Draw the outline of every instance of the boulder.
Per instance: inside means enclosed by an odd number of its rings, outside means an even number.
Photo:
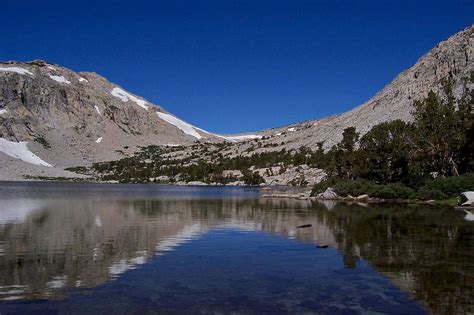
[[[193,186],[206,186],[209,184],[199,181],[189,181],[191,182],[187,182],[186,185]]]
[[[334,190],[330,187],[328,187],[320,196],[325,199],[334,199],[338,198],[338,196]]]
[[[355,199],[359,201],[364,201],[369,199],[369,195],[365,194],[364,194],[357,196]]]

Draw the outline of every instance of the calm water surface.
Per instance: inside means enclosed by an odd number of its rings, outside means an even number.
[[[259,199],[259,190],[248,188],[202,188],[149,185],[118,185],[27,183],[0,183],[0,313],[111,313],[115,314],[144,313],[246,313],[415,314],[466,314],[474,310],[474,223],[464,220],[464,213],[448,208],[412,206],[366,206],[277,199]],[[312,224],[311,228],[297,229],[300,224]]]

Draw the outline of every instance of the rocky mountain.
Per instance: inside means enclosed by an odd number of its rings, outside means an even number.
[[[209,142],[236,141],[258,137],[254,135],[224,136],[210,133],[200,128],[195,127],[174,116],[162,108],[143,99],[108,81],[96,73],[84,72],[76,73],[66,68],[39,60],[29,62],[0,62],[0,164],[3,170],[0,174],[0,179],[16,178],[18,171],[33,175],[37,173],[54,176],[58,176],[59,172],[47,168],[52,166],[60,170],[66,167],[80,165],[87,165],[93,162],[117,159],[135,151],[141,146],[154,145],[174,146],[191,144],[196,141]]]
[[[318,120],[312,120],[267,130],[261,132],[262,139],[251,141],[240,142],[224,148],[217,146],[209,145],[198,158],[212,163],[213,157],[219,154],[229,158],[237,156],[249,156],[259,153],[274,151],[280,152],[283,148],[288,152],[304,146],[315,151],[319,142],[323,142],[326,150],[341,140],[344,129],[350,127],[355,127],[360,134],[364,134],[374,126],[383,122],[399,119],[406,121],[412,121],[413,101],[425,98],[431,89],[441,95],[442,81],[448,79],[452,81],[455,97],[459,98],[467,87],[473,89],[474,75],[474,24],[440,43],[417,61],[415,65],[399,74],[395,79],[368,101],[350,111]],[[283,168],[279,165],[274,165],[270,168],[250,168],[255,171],[265,180],[265,184],[272,185],[276,184],[287,185],[304,180],[310,186],[324,178],[324,171],[312,169],[307,165],[287,167]],[[173,153],[173,158],[186,157],[192,157],[194,148],[184,148]],[[197,158],[191,162],[197,163]]]
[[[150,145],[171,146],[182,145],[186,148],[175,152],[175,158],[182,154],[193,155],[193,144],[232,142],[220,153],[236,155],[275,150],[299,148],[304,145],[313,149],[319,141],[324,141],[326,149],[341,140],[343,129],[353,126],[363,134],[376,124],[397,119],[408,121],[412,119],[411,113],[414,101],[424,98],[430,90],[438,91],[442,88],[441,81],[447,78],[453,81],[456,97],[461,94],[467,78],[474,76],[474,24],[437,45],[410,68],[404,71],[370,100],[348,112],[317,120],[312,120],[283,127],[266,130],[256,134],[229,136],[217,135],[191,125],[171,114],[161,107],[153,104],[108,81],[100,75],[88,72],[77,73],[63,67],[42,61],[0,63],[0,179],[18,179],[26,175],[55,176],[77,176],[62,170],[67,167],[90,164],[94,162],[114,160],[130,155],[140,147]],[[260,138],[257,146],[254,141],[244,140]]]
[[[312,120],[266,131],[261,134],[270,138],[265,142],[277,144],[284,142],[284,148],[297,148],[303,145],[314,147],[318,141],[325,141],[326,149],[342,140],[342,133],[345,128],[353,126],[362,134],[366,133],[373,126],[383,122],[399,119],[410,122],[414,101],[426,97],[430,89],[438,93],[441,89],[441,79],[449,79],[453,80],[455,96],[459,96],[463,91],[464,80],[474,75],[474,25],[471,26],[441,42],[418,60],[415,65],[399,74],[395,79],[368,101],[350,111],[318,120]]]

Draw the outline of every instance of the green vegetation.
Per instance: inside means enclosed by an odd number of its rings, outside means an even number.
[[[69,171],[77,173],[83,174],[87,172],[87,168],[83,166],[79,166],[75,167],[65,168],[66,171]]]
[[[413,122],[397,120],[379,124],[361,136],[354,127],[345,128],[341,142],[326,151],[322,141],[313,148],[303,146],[297,149],[262,152],[261,148],[272,147],[257,139],[247,142],[243,154],[237,154],[230,143],[197,143],[190,147],[172,147],[150,146],[144,147],[131,156],[125,156],[120,160],[93,164],[91,168],[77,167],[69,170],[94,176],[100,180],[126,182],[150,182],[199,181],[207,183],[226,184],[241,180],[249,186],[263,183],[262,170],[270,177],[276,170],[271,168],[278,166],[280,175],[290,166],[307,165],[312,168],[324,169],[327,174],[326,180],[314,186],[313,194],[319,193],[332,186],[340,196],[367,194],[373,198],[439,200],[451,198],[464,190],[473,189],[474,155],[474,136],[473,91],[468,89],[466,82],[464,91],[459,99],[455,99],[450,80],[443,81],[444,90],[438,95],[431,91],[425,99],[414,103]],[[307,185],[307,179],[301,176],[290,182],[294,185]],[[241,171],[242,177],[235,177],[236,172],[223,172],[227,170]]]
[[[324,157],[328,178],[313,188],[313,196],[319,193],[332,186],[340,196],[367,194],[374,198],[393,199],[403,199],[440,200],[451,198],[460,192],[474,188],[474,161],[474,92],[466,88],[460,99],[456,101],[453,95],[451,82],[443,81],[444,92],[441,96],[431,91],[425,99],[414,103],[413,122],[409,123],[398,120],[378,124],[360,138],[354,127],[344,129],[343,140],[328,151]]]
[[[451,203],[460,192],[472,189],[474,182],[474,173],[468,173],[459,176],[447,177],[441,177],[434,179],[426,179],[422,185],[418,186],[410,187],[400,182],[381,184],[368,180],[359,178],[352,180],[345,180],[332,177],[314,186],[312,193],[314,195],[324,191],[327,187],[332,187],[337,194],[342,197],[355,196],[366,194],[374,198],[389,199],[443,200],[447,200],[451,199]]]
[[[256,185],[264,183],[264,178],[254,169],[266,169],[266,174],[272,174],[272,167],[279,166],[281,174],[290,166],[297,167],[304,164],[320,169],[324,152],[322,146],[315,152],[303,146],[298,149],[254,153],[255,148],[262,147],[262,142],[254,139],[249,147],[247,155],[232,156],[229,151],[225,156],[223,152],[232,144],[224,143],[198,143],[186,149],[182,147],[165,147],[153,145],[141,148],[131,156],[126,156],[120,160],[96,163],[89,167],[78,166],[65,169],[78,173],[94,176],[101,180],[108,181],[113,180],[125,183],[162,182],[171,183],[175,181],[182,181],[186,182],[199,181],[206,183],[226,184],[242,180],[247,185]],[[235,170],[243,173],[240,178],[231,175],[223,176],[224,170]],[[293,179],[292,185],[307,185],[307,180],[303,177]]]
[[[46,181],[65,182],[85,182],[89,180],[85,178],[67,177],[61,177],[39,176],[24,175],[23,178],[26,179],[31,180]]]
[[[196,144],[193,148],[194,153],[190,156],[177,158],[168,155],[183,149],[178,147],[170,148],[155,146],[143,147],[131,157],[126,157],[116,161],[96,163],[89,169],[82,167],[69,168],[68,170],[84,174],[99,174],[101,180],[117,180],[121,182],[145,182],[165,176],[171,181],[176,177],[185,182],[198,181],[209,183],[227,184],[242,179],[246,185],[257,185],[265,182],[260,174],[252,170],[258,168],[270,168],[278,164],[283,169],[289,165],[300,165],[311,162],[314,153],[304,147],[290,152],[284,149],[279,151],[257,153],[249,156],[237,156],[231,157],[222,155],[219,150],[211,151],[205,146]],[[226,170],[238,170],[242,172],[243,177],[239,178],[230,175],[225,177],[221,174]],[[218,144],[218,148],[223,146]]]
[[[258,172],[253,172],[249,170],[243,170],[243,179],[245,184],[248,185],[258,185],[265,182],[263,178],[260,176]]]
[[[48,141],[42,136],[36,136],[34,139],[34,141],[40,144],[46,149],[52,148],[51,147]]]

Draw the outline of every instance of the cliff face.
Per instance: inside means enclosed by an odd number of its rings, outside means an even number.
[[[27,141],[29,149],[49,164],[61,167],[88,164],[92,162],[122,158],[121,150],[125,153],[134,151],[140,146],[153,145],[183,145],[190,144],[197,140],[202,141],[224,141],[221,137],[190,125],[166,112],[164,109],[128,92],[95,73],[76,73],[68,69],[41,61],[35,61],[26,63],[14,62],[0,63],[0,139],[14,143]]]

